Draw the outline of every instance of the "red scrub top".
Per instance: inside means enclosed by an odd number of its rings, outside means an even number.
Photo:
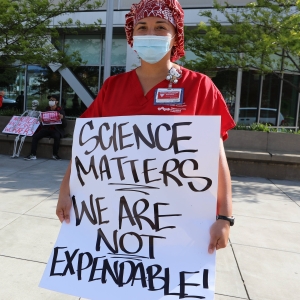
[[[235,126],[235,124],[229,112],[225,102],[220,92],[213,83],[210,78],[205,75],[181,67],[182,75],[177,84],[173,84],[173,88],[184,88],[183,100],[183,104],[171,105],[155,105],[154,101],[156,88],[167,88],[170,81],[164,80],[155,86],[145,95],[135,70],[109,77],[104,83],[95,100],[81,116],[83,118],[138,115],[201,115],[205,116],[212,115],[221,115],[221,135],[224,141],[228,136],[227,131]]]

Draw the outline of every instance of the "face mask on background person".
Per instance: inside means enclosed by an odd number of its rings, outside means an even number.
[[[51,100],[49,100],[49,106],[51,107],[55,105],[55,101]]]
[[[134,36],[133,39],[133,45],[132,49],[136,51],[140,58],[146,62],[153,64],[159,61],[171,50],[170,47],[170,43],[173,37],[167,36],[145,35],[143,36]]]

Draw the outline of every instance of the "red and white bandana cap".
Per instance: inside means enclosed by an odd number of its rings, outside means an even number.
[[[125,30],[128,43],[132,48],[133,42],[133,31],[136,23],[140,20],[147,17],[159,17],[165,19],[171,23],[176,28],[177,38],[177,45],[172,48],[171,55],[171,62],[175,61],[184,56],[184,13],[182,8],[180,4],[177,0],[142,0],[137,4],[132,4],[130,11],[125,17]]]

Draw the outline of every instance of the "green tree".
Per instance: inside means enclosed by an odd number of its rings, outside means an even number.
[[[38,64],[45,66],[49,63],[59,63],[66,66],[79,64],[81,60],[80,56],[77,52],[67,55],[59,43],[59,37],[63,30],[74,33],[82,29],[91,29],[96,30],[100,28],[101,19],[91,25],[87,25],[71,18],[65,18],[65,21],[57,21],[53,26],[53,21],[57,16],[66,15],[79,11],[96,9],[102,5],[102,1],[93,1],[93,5],[90,0],[21,0],[17,1],[11,0],[0,0],[1,13],[0,16],[0,66],[7,66],[16,62],[20,64]]]
[[[214,13],[210,10],[200,12],[199,15],[207,19],[206,23],[201,22],[196,29],[192,30],[186,31],[186,48],[194,53],[198,57],[190,61],[185,61],[186,66],[195,70],[205,72],[219,68],[232,69],[241,68],[245,70],[250,69],[254,69],[261,74],[272,73],[284,79],[281,75],[282,72],[287,71],[300,72],[300,1],[284,0],[260,0],[248,4],[244,7],[234,7],[227,4],[222,6],[215,2],[214,7],[218,13]],[[299,90],[299,87],[295,86],[290,82],[291,85]]]

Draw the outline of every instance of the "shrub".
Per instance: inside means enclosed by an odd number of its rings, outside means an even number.
[[[20,115],[19,111],[14,109],[1,109],[0,112],[0,116],[9,116]]]
[[[269,126],[271,125],[258,123],[254,123],[250,125],[237,124],[233,129],[236,130],[242,130],[255,131],[270,132],[274,132],[289,133],[300,134],[300,130],[296,131],[294,129],[282,128],[276,128]]]

